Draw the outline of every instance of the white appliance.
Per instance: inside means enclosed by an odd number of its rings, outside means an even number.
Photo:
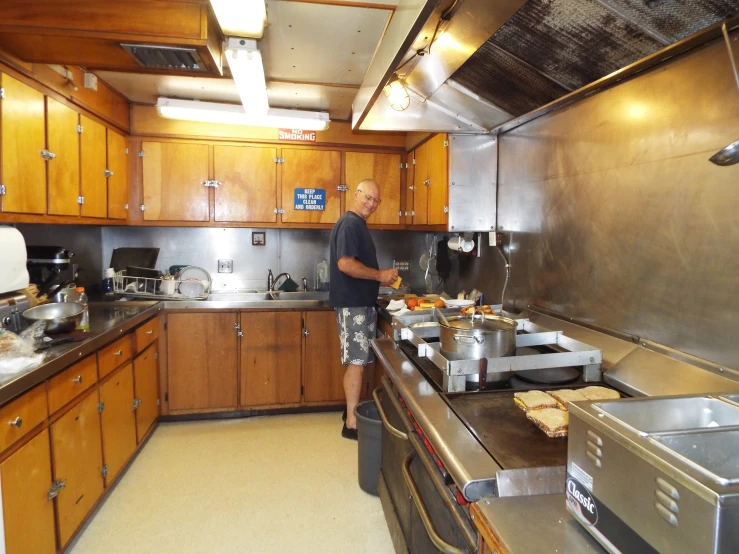
[[[25,241],[21,233],[16,229],[12,227],[0,226],[0,294],[25,288],[29,285],[29,276],[26,265],[27,257]]]

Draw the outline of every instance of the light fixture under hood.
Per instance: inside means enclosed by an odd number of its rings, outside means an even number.
[[[245,112],[242,106],[231,104],[175,99],[159,97],[156,106],[157,111],[161,117],[173,119],[263,127],[296,129],[322,131],[327,129],[330,122],[328,113],[275,108],[270,108],[263,114]]]
[[[225,36],[262,38],[266,20],[266,10],[264,0],[210,0],[217,20]]]
[[[395,74],[389,83],[385,86],[383,90],[392,108],[397,111],[403,111],[409,107],[410,103],[410,97],[406,87]]]

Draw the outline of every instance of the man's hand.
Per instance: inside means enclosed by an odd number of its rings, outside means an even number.
[[[378,280],[382,286],[390,286],[397,280],[398,276],[398,270],[393,268],[394,269],[389,269],[379,270],[379,276]]]

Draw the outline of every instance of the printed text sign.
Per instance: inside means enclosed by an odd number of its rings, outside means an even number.
[[[298,142],[316,142],[316,131],[307,131],[299,129],[279,129],[278,139],[282,140]]]
[[[294,209],[300,211],[325,211],[326,193],[325,189],[294,188]]]

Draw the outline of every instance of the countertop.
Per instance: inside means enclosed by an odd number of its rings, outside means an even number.
[[[475,517],[475,525],[489,544],[491,533],[507,554],[557,553],[568,554],[603,554],[607,552],[566,510],[564,494],[543,495],[497,498],[493,497],[485,498],[473,505],[472,512]]]
[[[90,330],[82,341],[67,343],[44,350],[44,360],[41,366],[11,375],[0,375],[0,404],[4,403],[47,379],[86,356],[94,352],[145,321],[157,315],[164,307],[160,302],[134,302],[104,303],[89,303]]]

